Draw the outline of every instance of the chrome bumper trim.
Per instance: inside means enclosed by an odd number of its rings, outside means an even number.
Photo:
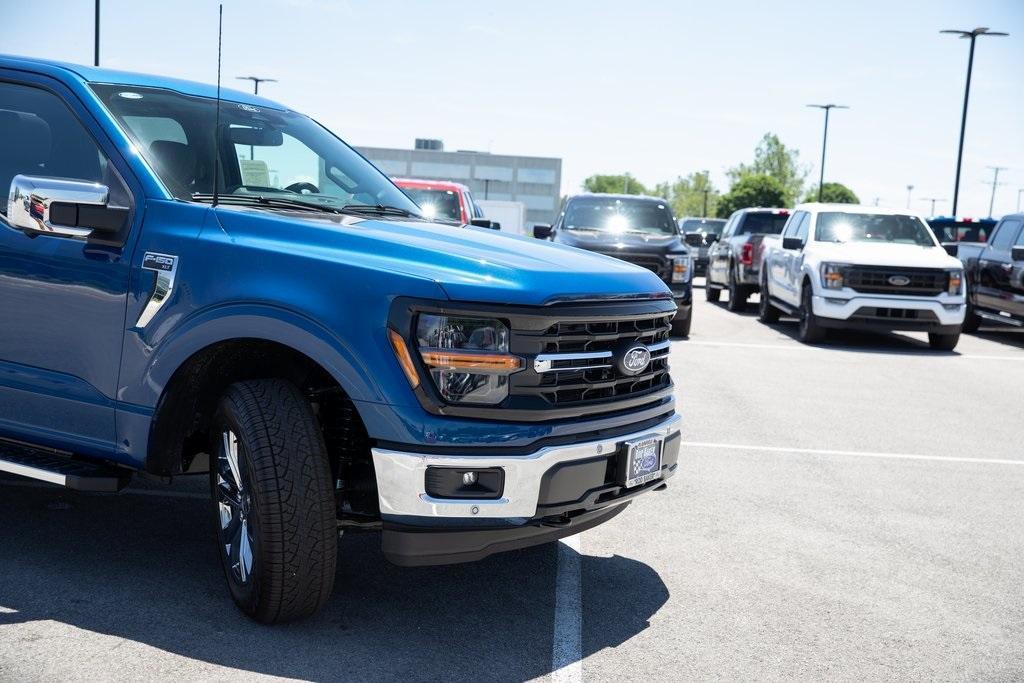
[[[550,468],[560,463],[588,458],[613,452],[624,442],[648,436],[667,438],[680,431],[681,416],[675,415],[650,428],[612,438],[562,446],[545,447],[529,455],[486,455],[486,448],[481,455],[437,455],[373,448],[372,453],[377,482],[381,515],[456,518],[531,518],[536,515],[542,477]],[[436,499],[425,494],[425,475],[428,466],[446,466],[470,468],[502,467],[505,474],[503,497],[495,500],[453,499]]]

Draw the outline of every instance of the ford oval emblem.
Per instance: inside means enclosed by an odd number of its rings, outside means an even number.
[[[910,278],[902,275],[892,275],[894,276],[889,276],[887,280],[890,285],[902,287],[910,284]]]
[[[637,345],[626,350],[619,360],[619,368],[625,375],[636,375],[644,371],[650,363],[651,357],[649,349],[643,345]]]

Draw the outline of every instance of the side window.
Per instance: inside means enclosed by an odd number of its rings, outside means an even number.
[[[1022,224],[1020,220],[1012,219],[1014,220],[1003,220],[999,225],[994,235],[991,245],[992,248],[998,250],[1008,250],[1013,243]]]
[[[6,197],[13,177],[20,174],[51,177],[99,183],[109,187],[111,204],[129,206],[127,190],[96,143],[71,110],[53,93],[36,87],[0,82],[0,184],[0,195]],[[0,203],[0,213],[6,214],[6,201]]]
[[[805,212],[801,217],[800,223],[797,227],[796,232],[794,236],[802,240],[805,244],[808,241],[809,229],[811,221],[811,214]]]
[[[1024,228],[1018,232],[1017,238],[1013,246],[1024,246]],[[1020,225],[1022,221],[1017,221],[1018,225]]]
[[[723,229],[721,239],[723,241],[731,237],[735,223],[735,217],[730,217]]]
[[[797,231],[798,227],[806,213],[799,211],[793,213],[785,226],[783,232],[783,237],[793,237]]]

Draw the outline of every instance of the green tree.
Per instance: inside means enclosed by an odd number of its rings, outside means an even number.
[[[856,194],[849,188],[841,183],[829,182],[825,182],[822,186],[821,202],[836,203],[859,204],[860,201]],[[804,198],[803,202],[818,202],[818,189],[816,184],[810,188]]]
[[[705,216],[705,190],[707,194],[707,215],[711,216],[715,215],[715,208],[721,195],[710,180],[709,171],[692,172],[687,177],[679,177],[673,182],[665,182],[657,184],[651,193],[656,196],[662,197],[669,201],[674,213],[677,217],[690,216]]]
[[[801,194],[808,169],[799,163],[799,151],[785,146],[774,133],[766,133],[756,147],[753,164],[741,164],[726,171],[730,181],[734,184],[744,177],[761,174],[769,176],[778,181],[784,191],[784,200],[780,206],[791,206]]]
[[[583,189],[588,192],[599,193],[612,193],[642,195],[648,193],[647,189],[638,181],[627,173],[618,175],[605,175],[599,174],[588,177],[583,184]]]
[[[716,211],[718,217],[727,218],[736,210],[751,207],[782,207],[788,205],[785,201],[786,193],[779,181],[773,177],[765,174],[753,174],[744,176],[735,182],[728,193],[722,196],[717,204]]]

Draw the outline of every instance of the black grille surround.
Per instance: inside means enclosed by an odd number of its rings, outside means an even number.
[[[941,269],[862,266],[849,266],[844,269],[844,285],[861,293],[912,296],[935,296],[947,291],[949,282],[949,271]],[[888,281],[892,277],[904,277],[910,281],[905,285],[895,285]]]
[[[624,252],[614,251],[598,251],[597,253],[619,259],[646,269],[656,274],[664,282],[669,282],[672,272],[671,261],[666,256],[657,254]]]
[[[424,409],[434,414],[505,421],[538,422],[635,413],[640,418],[671,410],[673,389],[667,358],[671,322],[677,305],[665,294],[656,298],[557,303],[546,306],[500,306],[492,304],[442,303],[400,298],[392,304],[390,327],[404,336],[422,380],[414,391]],[[495,318],[503,321],[510,329],[510,352],[524,359],[523,369],[509,376],[509,396],[501,403],[491,406],[446,403],[437,392],[419,355],[411,332],[420,313]],[[617,368],[617,360],[625,350],[637,344],[657,347],[647,368],[637,375],[627,375]],[[602,358],[552,360],[547,371],[538,371],[537,358],[556,354],[605,354]]]

